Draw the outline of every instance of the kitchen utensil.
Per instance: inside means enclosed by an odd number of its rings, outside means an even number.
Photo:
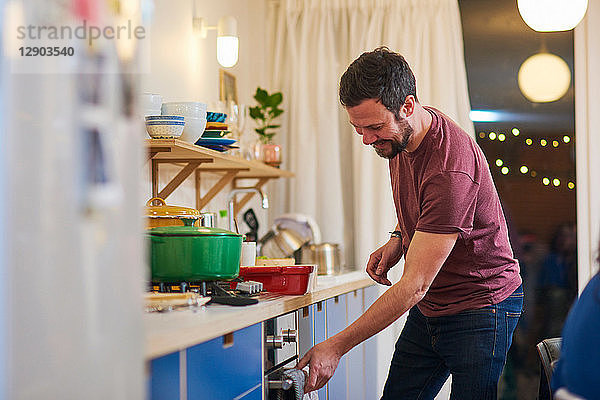
[[[148,218],[148,228],[154,228],[164,226],[175,226],[194,225],[200,217],[200,212],[197,210],[192,208],[169,205],[161,198],[156,197],[149,200],[146,205],[146,215]],[[153,203],[159,203],[159,205],[153,205]]]
[[[283,258],[292,257],[296,251],[300,249],[304,244],[309,243],[307,239],[302,237],[292,230],[275,227],[260,239],[260,254],[272,258]]]
[[[310,275],[315,267],[314,265],[295,265],[291,266],[270,266],[240,267],[240,276],[245,280],[250,280],[263,283],[263,290],[289,295],[301,295],[307,293],[310,280]]]
[[[212,228],[215,228],[216,220],[217,216],[216,213],[212,212],[202,212],[200,215],[200,226]]]
[[[238,277],[241,251],[242,235],[237,234],[223,229],[187,226],[168,226],[149,229],[151,278],[153,282],[192,282],[216,280],[230,280]]]
[[[321,234],[319,226],[311,216],[297,213],[288,213],[281,215],[274,220],[274,225],[278,227],[292,230],[296,232],[301,236],[308,239],[312,243],[321,243]]]
[[[341,252],[338,244],[330,243],[321,243],[319,244],[308,244],[303,246],[297,254],[299,256],[297,259],[300,263],[307,264],[314,264],[318,265],[318,275],[335,275],[341,273]]]
[[[246,235],[247,240],[255,242],[258,238],[258,229],[259,227],[258,220],[254,211],[250,208],[243,214],[243,218],[246,223],[251,230]]]

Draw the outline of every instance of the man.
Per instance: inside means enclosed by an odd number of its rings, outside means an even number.
[[[418,104],[414,74],[403,57],[384,47],[363,54],[349,66],[340,81],[340,101],[347,111],[350,121],[365,145],[373,146],[378,155],[389,160],[391,182],[398,221],[389,241],[370,255],[366,270],[374,281],[391,287],[356,321],[340,333],[313,347],[298,363],[298,369],[311,364],[305,391],[321,388],[333,374],[341,357],[356,345],[377,333],[408,311],[407,321],[396,345],[382,399],[433,399],[448,377],[452,373],[452,399],[496,399],[497,385],[523,304],[523,296],[518,262],[513,256],[502,208],[485,158],[480,148],[460,127],[438,110]],[[406,260],[401,280],[392,285],[387,276],[389,269],[398,263],[403,255]]]

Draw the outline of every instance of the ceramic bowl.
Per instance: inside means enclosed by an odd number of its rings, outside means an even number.
[[[146,120],[146,129],[149,135],[154,139],[169,138],[167,139],[178,138],[182,135],[185,125],[184,121],[164,120]]]
[[[146,116],[145,119],[147,121],[177,121],[184,122],[184,116],[176,115],[161,115],[160,114],[156,115]]]
[[[194,144],[202,135],[206,126],[206,118],[194,118],[186,117],[185,127],[183,129],[183,133],[179,139],[189,143]]]
[[[143,93],[141,99],[141,107],[139,108],[145,109],[160,110],[162,103],[162,96],[158,95],[159,94]]]
[[[205,103],[195,102],[172,102],[170,103],[163,103],[161,108],[162,114],[169,115],[182,115],[182,116],[200,119],[206,119],[207,113],[207,106]]]

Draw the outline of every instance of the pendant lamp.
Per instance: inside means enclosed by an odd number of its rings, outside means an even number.
[[[560,57],[551,53],[543,52],[533,55],[524,61],[519,70],[518,75],[518,86],[525,97],[532,102],[541,103],[552,102],[557,100],[564,96],[570,86],[571,78],[571,74],[570,69],[566,62]]]
[[[527,25],[536,31],[542,32],[561,31],[571,30],[581,21],[586,12],[588,4],[588,0],[517,0],[518,9],[521,16]]]

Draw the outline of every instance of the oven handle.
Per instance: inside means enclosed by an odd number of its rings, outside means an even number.
[[[286,379],[278,380],[269,380],[268,382],[268,386],[270,390],[275,390],[279,389],[284,390],[288,390],[293,386],[293,382],[291,379],[287,378]]]

